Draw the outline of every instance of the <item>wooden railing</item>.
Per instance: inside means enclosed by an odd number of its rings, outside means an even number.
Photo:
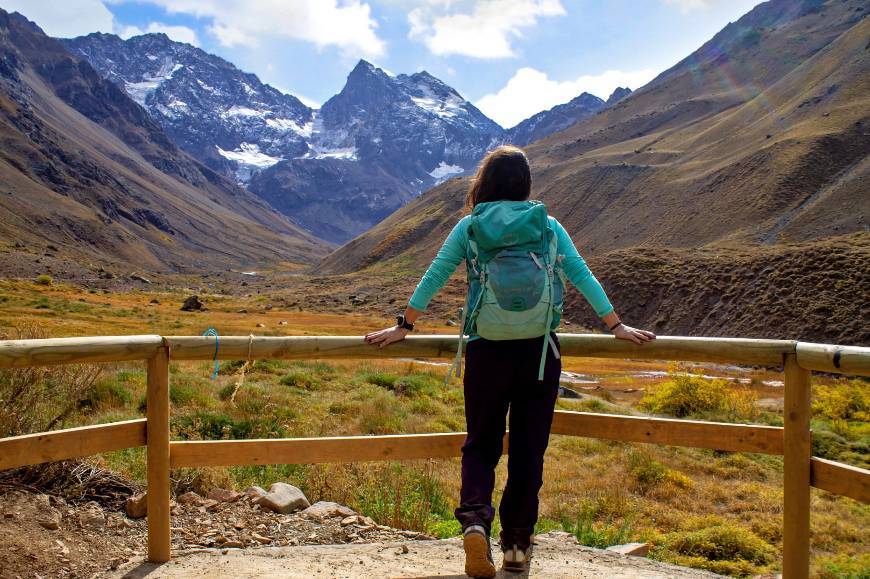
[[[0,439],[0,470],[147,445],[148,558],[156,563],[170,560],[170,469],[180,467],[343,462],[458,457],[466,434],[457,433],[258,440],[170,441],[169,404],[169,360],[211,360],[215,353],[215,337],[165,337],[137,336],[0,341],[0,368],[139,360],[147,360],[147,404],[146,419]],[[564,356],[669,360],[783,366],[785,377],[784,427],[780,427],[557,411],[552,426],[552,433],[612,440],[784,455],[783,575],[788,579],[809,576],[810,486],[870,503],[870,471],[811,456],[811,414],[810,371],[870,376],[870,348],[834,346],[791,341],[712,338],[663,337],[641,346],[601,335],[559,335]],[[371,348],[359,337],[243,337],[220,337],[218,359],[435,358],[452,358],[458,338],[449,336],[414,336],[384,349]]]

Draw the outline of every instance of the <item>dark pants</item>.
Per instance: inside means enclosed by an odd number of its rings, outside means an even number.
[[[504,549],[516,545],[523,549],[528,548],[538,515],[538,494],[543,482],[543,461],[548,442],[562,365],[549,348],[543,382],[537,381],[543,338],[520,340],[492,341],[479,338],[468,343],[464,382],[465,410],[468,434],[462,449],[462,480],[459,506],[454,513],[464,529],[472,525],[481,525],[489,532],[495,513],[492,503],[496,466],[502,453],[506,414],[510,408],[509,434],[508,478],[500,504],[501,542]]]

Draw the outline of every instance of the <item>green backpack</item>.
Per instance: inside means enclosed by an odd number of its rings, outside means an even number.
[[[511,340],[546,336],[542,350],[538,379],[543,380],[547,349],[551,346],[557,358],[560,352],[549,333],[558,325],[561,314],[565,280],[561,264],[563,256],[557,255],[557,239],[544,204],[537,201],[497,201],[481,203],[474,208],[468,230],[468,253],[466,257],[469,287],[466,305],[463,311],[459,344],[453,367],[457,377],[461,377],[461,357],[466,335],[474,333],[487,340]]]

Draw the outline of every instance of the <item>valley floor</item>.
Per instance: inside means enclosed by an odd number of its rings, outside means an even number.
[[[782,460],[776,457],[553,436],[548,450],[538,532],[566,531],[586,545],[599,547],[638,540],[650,543],[652,559],[738,576],[772,573],[779,568],[782,516]],[[263,438],[464,431],[462,387],[456,380],[444,385],[445,368],[424,360],[373,360],[369,361],[262,361],[247,367],[241,362],[222,362],[217,380],[211,381],[211,363],[174,362],[171,367],[172,434],[175,439]],[[196,335],[213,326],[223,335],[359,334],[389,324],[394,308],[379,294],[354,294],[363,308],[346,299],[330,311],[313,312],[261,280],[232,295],[210,278],[174,285],[156,279],[148,283],[113,279],[104,287],[0,280],[0,334],[3,338],[111,334]],[[559,398],[558,409],[595,412],[671,414],[681,417],[781,425],[781,372],[777,369],[680,365],[640,361],[565,359],[563,385],[581,394],[579,398]],[[460,531],[451,513],[458,498],[459,460],[186,469],[172,473],[177,495],[191,489],[203,494],[215,486],[240,489],[284,480],[301,488],[310,499],[340,502],[384,525],[449,539]],[[45,430],[52,415],[67,412],[54,428],[138,418],[144,410],[145,374],[141,363],[103,365],[91,383],[83,383],[78,374],[47,374],[34,384],[45,396],[29,407],[0,409],[0,436]],[[813,570],[816,577],[866,576],[870,569],[870,547],[863,529],[870,528],[870,507],[814,489],[812,497]],[[870,422],[866,418],[868,383],[815,376],[814,454],[866,467],[870,456]],[[91,463],[134,481],[144,480],[144,451],[134,448],[95,458]],[[717,398],[716,405],[684,412],[673,405],[686,392]],[[425,331],[453,333],[446,313],[430,317]],[[74,405],[55,399],[56,383],[85,384],[71,394]],[[207,311],[180,312],[182,300],[196,292]],[[9,371],[0,374],[0,398],[5,386],[21,376]],[[340,299],[327,288],[307,299]],[[497,488],[504,486],[504,460],[497,470]]]

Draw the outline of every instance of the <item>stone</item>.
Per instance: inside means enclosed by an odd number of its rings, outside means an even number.
[[[301,490],[294,486],[284,483],[279,482],[271,485],[267,494],[260,498],[257,504],[262,508],[283,514],[289,514],[309,507],[310,503]]]
[[[138,274],[134,273],[129,276],[130,279],[135,281],[139,281],[146,284],[150,284],[153,282],[147,278]]]
[[[251,537],[256,541],[262,544],[269,544],[273,541],[272,540],[271,538],[257,533],[252,533]]]
[[[157,305],[161,303],[158,299],[153,299],[149,301],[150,304]]]
[[[344,518],[340,521],[340,525],[343,526],[348,526],[356,523],[359,521],[359,517],[357,515],[353,515]]]
[[[79,512],[78,517],[79,524],[83,527],[91,529],[100,529],[106,527],[106,517],[102,509],[97,503],[93,501],[89,503]]]
[[[262,323],[257,323],[256,326],[258,328],[263,328],[266,326]]]
[[[225,549],[234,548],[239,548],[239,549],[244,547],[244,544],[242,542],[234,540],[230,540],[232,541],[228,541],[221,544],[220,547]]]
[[[340,517],[345,518],[356,514],[352,509],[334,502],[324,501],[319,501],[299,513],[302,515],[317,519],[321,519],[329,517]]]
[[[204,498],[192,491],[189,491],[179,496],[177,500],[178,504],[186,504],[199,505],[203,502]]]
[[[125,512],[130,518],[137,519],[144,518],[147,514],[147,493],[138,493],[127,498],[125,505]]]
[[[635,543],[624,544],[607,547],[607,550],[619,553],[624,555],[639,556],[646,557],[649,551],[649,543]]]
[[[248,312],[248,310],[243,308],[244,309],[240,309],[235,313],[242,314],[247,314]]]
[[[203,308],[203,304],[200,300],[197,295],[193,295],[186,298],[181,308],[180,307],[181,311],[201,311]]]
[[[59,529],[61,518],[60,512],[55,509],[43,510],[38,516],[37,523],[44,528],[48,530],[55,530]]]
[[[244,495],[236,491],[220,488],[219,487],[213,489],[208,493],[207,498],[216,501],[229,503],[237,501]]]
[[[244,490],[244,495],[251,500],[255,502],[267,494],[265,490],[258,486],[250,486]]]

